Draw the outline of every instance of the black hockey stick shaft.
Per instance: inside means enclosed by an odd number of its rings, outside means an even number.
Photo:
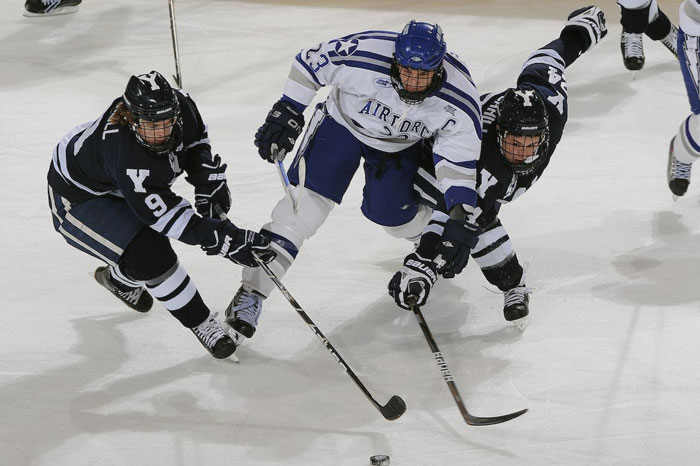
[[[403,399],[397,395],[393,395],[388,402],[384,405],[379,404],[362,382],[356,375],[339,353],[315,324],[312,320],[265,262],[255,253],[252,254],[258,264],[273,282],[307,325],[308,325],[326,348],[372,404],[383,416],[386,420],[397,420],[406,410],[406,405]]]
[[[527,412],[527,409],[504,415],[492,417],[481,417],[472,415],[468,412],[451,373],[433,336],[428,326],[418,305],[412,303],[410,307],[416,317],[435,359],[437,364],[458,408],[466,423],[473,426],[483,426],[503,423],[518,417]]]
[[[170,21],[171,34],[173,47],[174,58],[176,73],[174,77],[177,85],[180,88],[182,88],[182,80],[180,66],[179,51],[179,47],[175,14],[174,0],[168,0]]]

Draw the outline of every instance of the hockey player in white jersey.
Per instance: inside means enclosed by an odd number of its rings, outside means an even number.
[[[478,206],[468,219],[481,228],[477,245],[471,249],[471,256],[480,268],[488,282],[503,291],[504,305],[503,312],[505,319],[524,329],[529,313],[529,291],[525,282],[525,272],[514,250],[508,234],[498,217],[501,206],[518,198],[534,185],[546,169],[562,136],[568,116],[568,99],[565,69],[599,42],[607,33],[603,11],[592,5],[572,12],[558,38],[535,51],[527,58],[517,79],[517,86],[500,92],[485,94],[481,97],[484,135],[478,165]],[[428,168],[420,170],[416,178],[416,188],[426,204],[436,209],[433,217],[424,231],[416,250],[404,258],[404,267],[390,279],[388,290],[398,306],[409,310],[411,301],[424,306],[439,275],[451,279],[452,274],[441,272],[438,266],[440,237],[447,217],[444,205],[438,202],[440,190],[427,163]],[[463,258],[465,266],[469,256]]]
[[[667,175],[668,185],[675,199],[686,194],[690,181],[692,164],[700,158],[700,64],[699,60],[700,52],[700,4],[698,0],[686,0],[681,4],[679,13],[680,23],[680,29],[678,35],[678,56],[689,102],[691,113],[682,122],[677,133],[671,140],[668,154]]]
[[[254,138],[260,156],[272,163],[292,151],[305,123],[303,112],[322,86],[331,86],[329,97],[315,109],[289,172],[290,183],[298,185],[300,170],[305,170],[303,193],[297,212],[287,197],[279,201],[272,213],[272,221],[264,226],[262,232],[271,238],[271,248],[278,253],[270,268],[280,277],[288,270],[306,239],[310,238],[324,222],[335,205],[340,203],[356,171],[362,162],[365,180],[361,210],[369,220],[383,226],[393,237],[418,238],[430,215],[430,209],[420,205],[412,187],[420,159],[420,141],[434,136],[434,168],[443,192],[447,211],[453,217],[445,229],[445,246],[440,252],[445,259],[444,271],[449,271],[458,261],[452,261],[475,245],[478,236],[475,227],[464,221],[476,204],[476,166],[481,140],[481,115],[477,90],[466,66],[458,57],[447,51],[441,28],[435,24],[411,21],[400,32],[366,31],[331,40],[301,51],[294,61],[281,99],[275,103]],[[239,339],[254,334],[264,299],[275,286],[261,269],[244,268],[241,286],[227,310],[227,323],[233,336]]]

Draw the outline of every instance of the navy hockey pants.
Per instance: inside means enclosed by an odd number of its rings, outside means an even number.
[[[124,251],[139,231],[147,226],[139,220],[123,200],[115,198],[103,197],[92,199],[72,205],[49,186],[48,191],[49,203],[53,216],[54,227],[70,245],[111,265],[116,265]]]
[[[420,159],[420,142],[397,153],[386,153],[367,146],[355,138],[349,131],[318,108],[310,123],[303,141],[288,174],[291,183],[297,185],[299,181],[298,168],[299,157],[304,157],[306,164],[305,187],[340,204],[362,159],[365,178],[361,210],[367,219],[382,226],[399,226],[410,222],[418,212],[418,199],[413,190],[413,180],[419,167]]]

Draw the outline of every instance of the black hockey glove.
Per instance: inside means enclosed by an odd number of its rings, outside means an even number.
[[[604,12],[595,6],[587,6],[571,13],[561,33],[561,38],[568,34],[576,37],[581,45],[584,52],[590,49],[606,36],[607,30],[605,21]]]
[[[390,281],[388,285],[389,294],[393,297],[397,305],[404,309],[411,310],[410,301],[413,301],[416,305],[421,306],[425,304],[431,289],[437,279],[437,275],[435,265],[431,260],[423,258],[415,253],[412,253],[405,257],[403,269],[395,274]]]
[[[277,160],[283,160],[286,154],[291,152],[304,126],[304,119],[303,114],[295,109],[293,105],[286,101],[278,100],[273,106],[271,110],[268,114],[264,123],[257,131],[255,135],[255,146],[258,147],[258,152],[261,157],[271,163]]]
[[[219,206],[221,211],[227,213],[231,207],[231,194],[227,184],[225,172],[227,164],[221,162],[219,154],[213,156],[212,161],[202,163],[201,168],[198,172],[185,179],[195,187],[195,207],[198,213],[205,217],[219,218],[215,210],[215,206]]]
[[[436,256],[434,260],[437,266],[437,271],[445,278],[452,278],[461,272],[467,264],[470,255],[471,249],[475,247],[478,242],[479,230],[477,226],[458,220],[450,219],[446,222],[442,237],[435,247]]]
[[[253,257],[253,252],[260,256],[266,264],[275,258],[275,253],[269,249],[270,241],[268,237],[250,230],[240,229],[228,220],[222,220],[210,238],[212,244],[200,246],[209,255],[220,255],[225,257],[237,264],[252,267],[257,267],[257,263]]]

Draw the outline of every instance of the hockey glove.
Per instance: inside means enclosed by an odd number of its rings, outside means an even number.
[[[271,110],[268,114],[264,123],[257,131],[255,135],[255,146],[258,147],[258,152],[261,157],[269,162],[273,163],[277,160],[283,160],[286,154],[291,152],[304,126],[304,118],[302,113],[295,109],[293,105],[288,102],[280,100],[273,105]]]
[[[595,6],[589,6],[576,10],[570,14],[561,33],[562,36],[569,34],[577,38],[582,47],[583,52],[587,51],[599,42],[607,33],[604,12]]]
[[[430,260],[424,258],[414,253],[405,257],[403,270],[395,273],[388,285],[389,294],[393,297],[397,305],[404,309],[410,310],[412,303],[416,305],[421,306],[425,304],[431,289],[437,279],[437,275],[434,263]]]
[[[202,163],[201,170],[185,179],[195,187],[195,208],[200,215],[207,217],[218,218],[218,214],[215,211],[215,206],[219,206],[225,214],[231,209],[231,194],[227,184],[225,172],[227,165],[221,162],[219,154],[213,156],[212,161]]]
[[[265,263],[269,262],[275,258],[275,253],[269,250],[270,241],[268,237],[252,231],[237,228],[234,224],[227,220],[222,220],[210,237],[211,244],[201,246],[207,255],[220,255],[240,265],[255,267],[258,265],[253,256],[253,252],[261,257]]]
[[[479,229],[474,225],[450,218],[446,223],[442,236],[435,248],[436,256],[434,260],[437,266],[437,271],[445,278],[452,278],[461,272],[467,264],[471,250],[478,243]]]

